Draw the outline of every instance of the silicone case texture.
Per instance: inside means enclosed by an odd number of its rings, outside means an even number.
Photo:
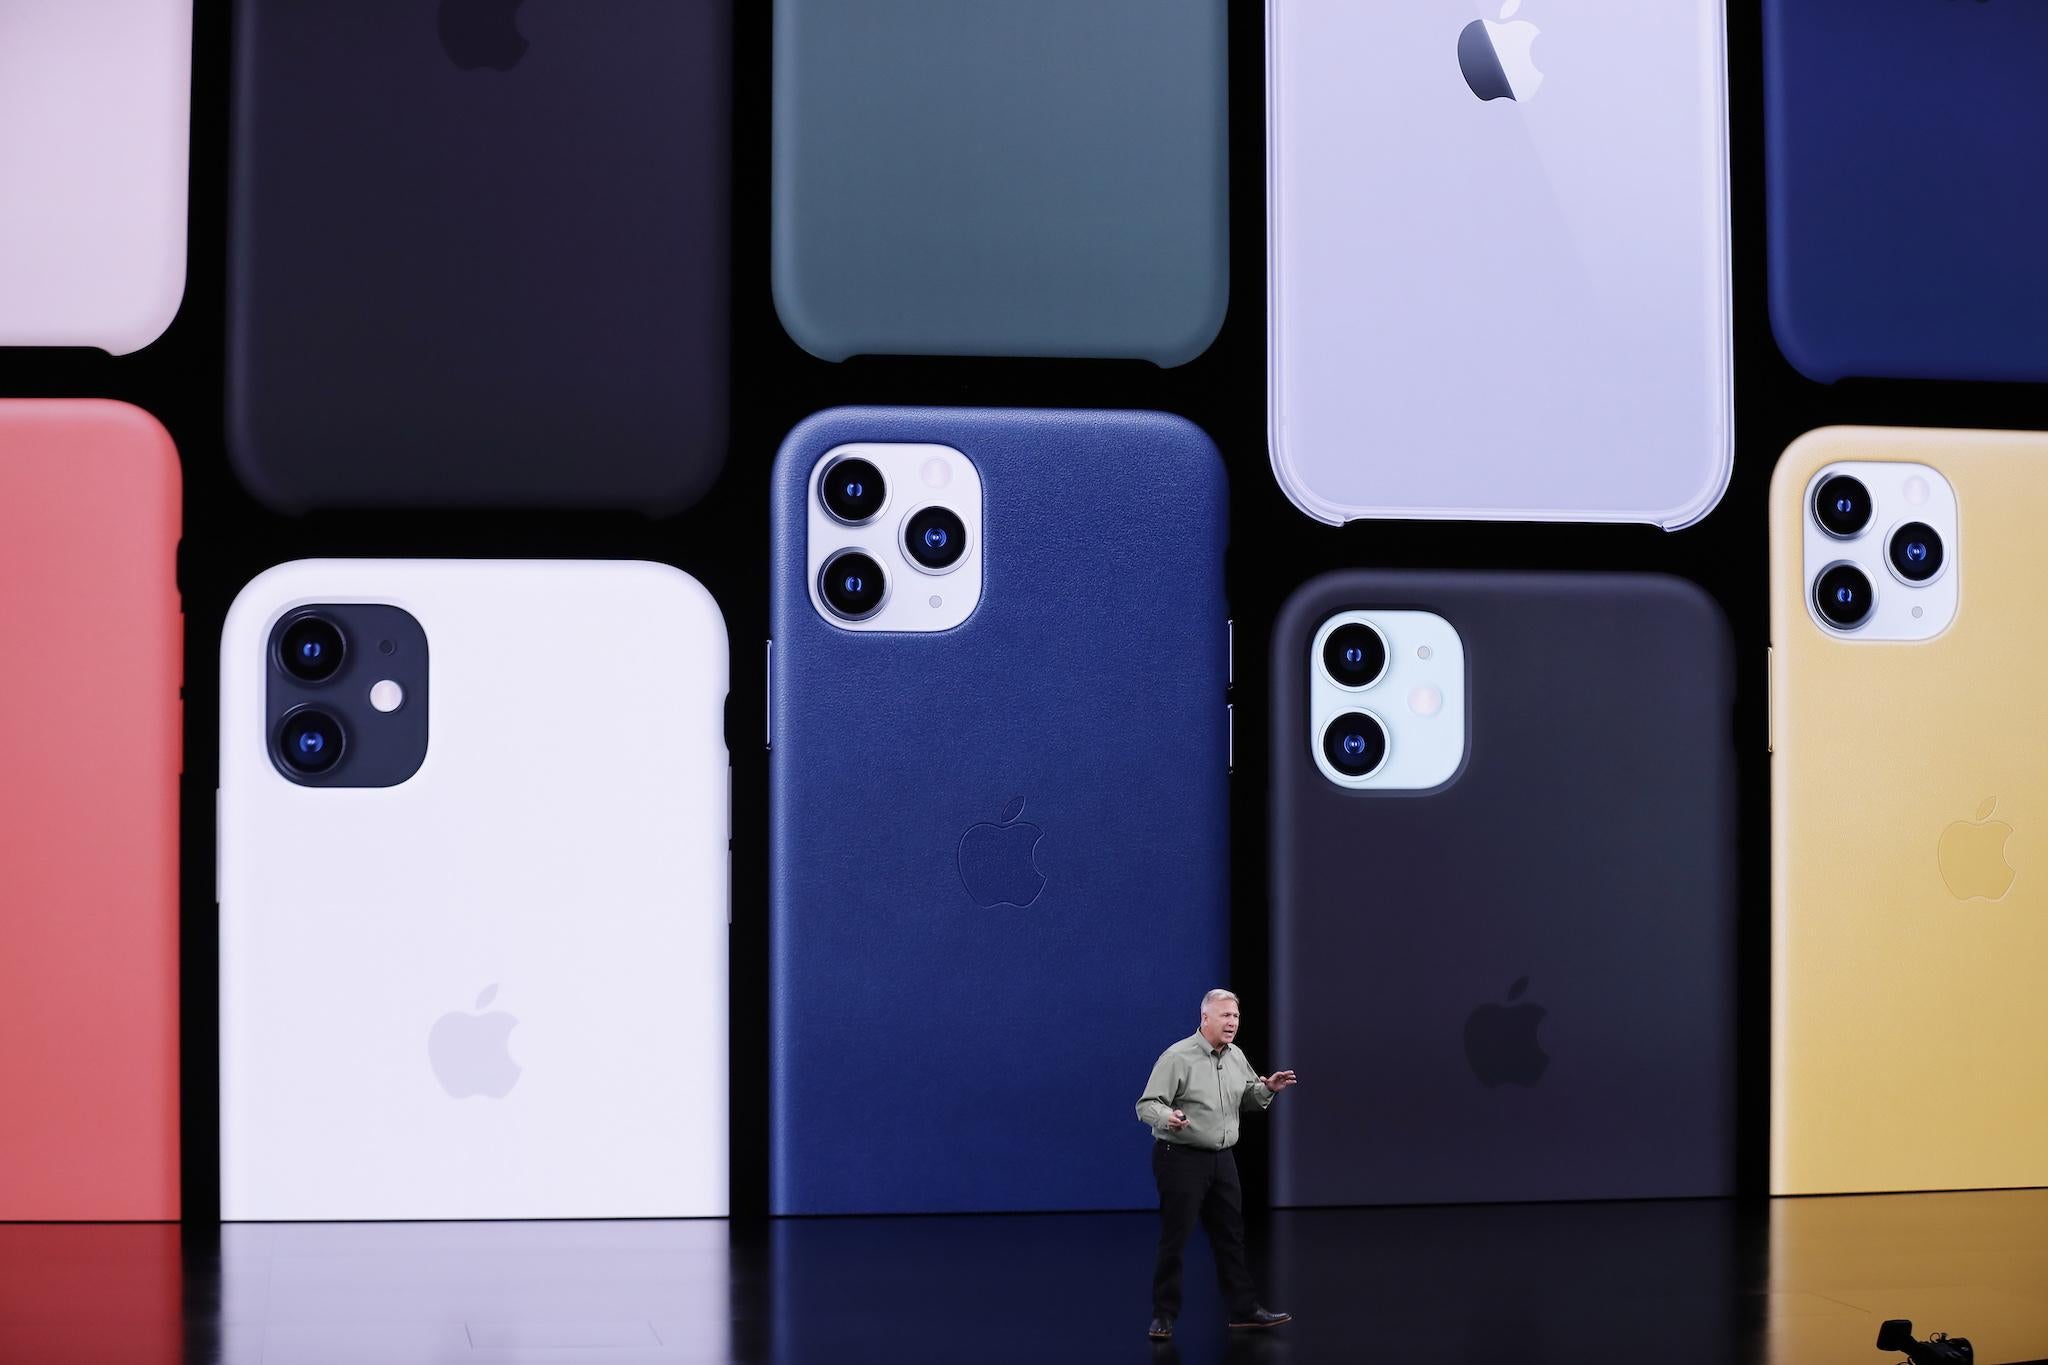
[[[94,346],[118,355],[144,348],[169,328],[185,290],[193,7],[190,0],[96,0],[89,4],[44,0],[8,0],[0,5],[0,292],[0,346]]]
[[[179,1217],[179,793],[183,643],[176,566],[181,490],[178,454],[163,427],[137,408],[102,400],[0,400],[0,636],[8,655],[0,724],[0,1040],[0,1220],[165,1220]]]
[[[715,480],[724,460],[728,418],[730,0],[622,0],[566,5],[420,5],[412,0],[361,0],[342,6],[252,0],[238,6],[228,368],[230,453],[246,486],[265,503],[290,513],[337,507],[574,507],[668,513],[693,503]]]
[[[241,592],[223,628],[220,793],[220,1144],[222,1217],[234,1220],[718,1217],[728,1212],[728,767],[722,730],[729,664],[723,620],[707,591],[681,571],[634,561],[299,561],[266,571]],[[424,631],[431,676],[427,757],[412,778],[393,787],[306,787],[288,781],[271,760],[265,697],[272,627],[296,607],[343,602],[390,604],[410,614]]]
[[[1713,599],[1682,579],[1622,574],[1348,572],[1311,581],[1283,609],[1274,634],[1272,825],[1276,1058],[1316,1084],[1318,1109],[1275,1109],[1274,1198],[1292,1206],[1707,1196],[1732,1191],[1736,872],[1732,659],[1729,629]],[[1376,607],[1434,611],[1459,630],[1467,654],[1468,748],[1462,772],[1433,792],[1377,793],[1337,788],[1315,766],[1304,719],[1310,642],[1319,623],[1341,610]]]
[[[1229,284],[1226,0],[1034,0],[1027,6],[934,0],[775,0],[773,292],[785,328],[802,347],[830,361],[865,353],[1126,357],[1177,366],[1206,350],[1223,322]]]

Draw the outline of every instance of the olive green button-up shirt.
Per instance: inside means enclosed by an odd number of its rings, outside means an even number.
[[[1238,1141],[1240,1108],[1248,1101],[1262,1111],[1272,1104],[1275,1094],[1266,1087],[1241,1051],[1232,1043],[1217,1051],[1198,1033],[1169,1047],[1158,1059],[1136,1108],[1137,1117],[1162,1141],[1209,1150],[1227,1149]],[[1166,1124],[1175,1108],[1181,1110],[1190,1126],[1174,1132]]]

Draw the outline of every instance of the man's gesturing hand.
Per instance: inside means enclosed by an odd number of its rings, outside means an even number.
[[[1263,1084],[1271,1091],[1277,1093],[1296,1083],[1296,1077],[1294,1072],[1290,1070],[1277,1071],[1268,1077],[1261,1078]]]
[[[1178,1131],[1189,1127],[1189,1121],[1181,1110],[1175,1109],[1170,1112],[1166,1125],[1169,1130]]]

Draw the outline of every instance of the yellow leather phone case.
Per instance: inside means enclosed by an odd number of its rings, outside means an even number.
[[[1803,436],[1779,460],[1771,493],[1773,877],[1773,1194],[2048,1186],[2048,434],[1832,427]],[[1939,470],[1956,491],[1958,519],[1947,572],[1957,574],[1958,613],[1946,631],[1920,644],[1862,641],[1830,632],[1808,609],[1803,534],[1813,476],[1835,461],[1914,461]]]

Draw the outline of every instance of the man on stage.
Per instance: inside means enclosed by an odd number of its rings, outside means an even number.
[[[1136,1108],[1137,1117],[1153,1130],[1152,1166],[1159,1191],[1162,1221],[1153,1285],[1153,1317],[1148,1334],[1155,1340],[1169,1340],[1181,1305],[1183,1246],[1198,1216],[1207,1232],[1233,1328],[1270,1328],[1290,1321],[1290,1314],[1269,1311],[1259,1305],[1245,1256],[1241,1188],[1232,1151],[1238,1138],[1240,1108],[1248,1101],[1262,1111],[1297,1079],[1291,1070],[1260,1077],[1233,1043],[1239,1024],[1239,1001],[1231,992],[1216,988],[1203,997],[1198,1032],[1168,1048],[1157,1061]]]

